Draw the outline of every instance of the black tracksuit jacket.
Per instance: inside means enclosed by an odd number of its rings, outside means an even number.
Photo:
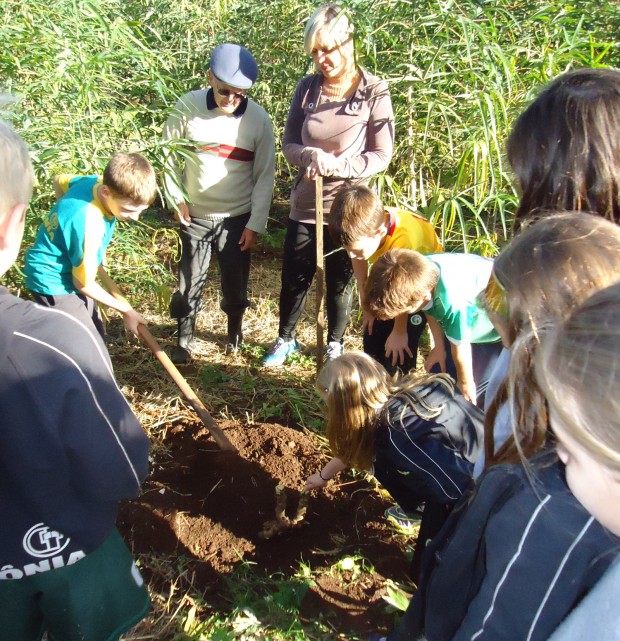
[[[0,512],[2,519],[0,530],[0,579],[19,578],[73,563],[99,546],[113,530],[119,499],[135,497],[148,470],[149,441],[116,383],[107,351],[78,298],[74,315],[36,305],[10,295],[6,289],[0,287]]]

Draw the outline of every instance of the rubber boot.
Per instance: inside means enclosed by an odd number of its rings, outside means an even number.
[[[192,309],[183,295],[180,291],[176,291],[170,299],[169,310],[171,318],[176,319],[182,319],[191,315],[192,313]]]
[[[172,362],[176,364],[186,364],[191,358],[191,350],[193,347],[193,343],[196,319],[195,316],[186,316],[188,317],[178,319],[178,335],[177,346],[172,350],[171,357]]]
[[[243,313],[239,314],[229,314],[228,316],[227,339],[226,354],[235,354],[243,341],[242,327]]]

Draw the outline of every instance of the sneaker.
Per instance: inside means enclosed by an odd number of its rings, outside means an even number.
[[[400,527],[404,529],[409,529],[420,524],[421,520],[421,515],[419,514],[410,515],[404,512],[399,505],[395,504],[385,510],[385,516],[388,520],[392,520],[394,522]]]
[[[279,337],[274,344],[268,351],[264,358],[263,357],[262,365],[266,367],[273,367],[282,365],[284,363],[288,356],[300,350],[298,342],[294,339],[287,341]]]
[[[342,343],[336,341],[332,341],[328,343],[326,350],[326,360],[330,361],[341,356],[344,352],[344,347]]]

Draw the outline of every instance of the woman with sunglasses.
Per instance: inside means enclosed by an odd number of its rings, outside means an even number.
[[[284,247],[280,309],[279,336],[263,360],[264,366],[281,366],[289,355],[299,350],[295,335],[295,329],[303,310],[316,267],[316,207],[315,178],[323,176],[323,208],[326,215],[325,224],[334,198],[340,188],[347,185],[367,182],[370,177],[386,169],[392,157],[394,140],[394,117],[387,83],[356,65],[353,37],[353,27],[346,12],[339,5],[329,4],[317,9],[305,26],[304,48],[314,63],[315,73],[304,77],[299,83],[294,94],[283,137],[282,148],[285,158],[298,169],[292,188],[288,226]],[[353,286],[353,267],[346,252],[337,250],[328,234],[324,234],[328,360],[343,353],[343,337],[350,315]]]
[[[164,126],[163,139],[169,146],[165,184],[171,209],[180,223],[182,253],[179,268],[179,290],[173,295],[170,307],[171,317],[178,319],[178,343],[172,354],[173,363],[186,363],[191,357],[197,315],[202,305],[202,294],[212,253],[216,256],[220,266],[222,294],[221,307],[228,319],[226,352],[235,352],[243,340],[242,321],[245,310],[250,304],[247,291],[250,266],[250,251],[257,235],[265,230],[272,197],[275,165],[275,145],[272,123],[266,111],[246,95],[257,79],[258,69],[255,59],[247,48],[227,42],[215,48],[211,57],[208,75],[210,88],[190,92],[181,97]]]

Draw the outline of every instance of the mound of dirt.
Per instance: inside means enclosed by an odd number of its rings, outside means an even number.
[[[402,536],[396,536],[384,519],[383,513],[389,502],[364,480],[345,477],[329,484],[325,490],[311,494],[304,522],[267,540],[259,536],[265,523],[275,517],[275,487],[280,483],[285,487],[289,517],[295,513],[305,479],[326,461],[317,451],[314,438],[294,429],[275,424],[238,425],[233,423],[219,423],[221,427],[238,450],[238,454],[220,451],[202,424],[177,425],[168,431],[166,458],[156,460],[139,499],[121,505],[119,527],[137,554],[145,554],[146,573],[154,584],[162,585],[179,577],[157,576],[156,563],[147,563],[155,555],[178,555],[185,559],[194,588],[203,590],[208,603],[216,602],[223,590],[223,580],[243,561],[252,563],[253,572],[294,576],[302,562],[313,570],[329,569],[341,557],[360,553],[376,570],[353,581],[342,572],[319,572],[302,604],[302,617],[312,618],[332,612],[338,623],[338,631],[385,630],[391,626],[392,617],[386,613],[383,599],[385,578],[405,582],[407,564]]]

